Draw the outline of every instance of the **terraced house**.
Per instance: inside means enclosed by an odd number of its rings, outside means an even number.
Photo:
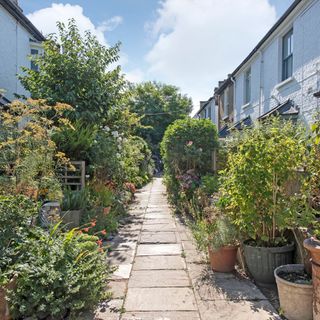
[[[249,125],[255,120],[264,118],[276,113],[284,117],[290,117],[299,118],[308,125],[319,108],[319,101],[318,97],[320,88],[320,0],[296,0],[249,54],[229,76],[226,80],[220,83],[214,94],[216,103],[213,111],[218,115],[216,123],[220,131],[220,136],[225,137],[231,127],[239,128],[244,125]],[[204,117],[199,111],[196,116]]]
[[[44,36],[41,33],[29,20],[23,13],[21,8],[20,8],[17,0],[0,0],[0,76],[0,89],[4,91],[0,96],[0,104],[5,104],[14,98],[15,93],[22,95],[29,95],[21,85],[16,75],[21,72],[21,67],[38,68],[30,61],[29,56],[39,54],[41,51],[41,42],[45,40]]]

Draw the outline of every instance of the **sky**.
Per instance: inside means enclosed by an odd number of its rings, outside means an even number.
[[[182,93],[192,98],[195,112],[199,107],[199,101],[210,98],[218,81],[226,78],[241,62],[290,5],[294,0],[65,0],[61,1],[39,0],[20,0],[19,4],[27,16],[44,35],[56,32],[56,21],[66,22],[71,18],[75,18],[81,32],[89,30],[96,35],[99,41],[107,46],[111,46],[120,41],[122,45],[119,63],[129,81],[138,82],[153,80],[175,85],[180,88]]]

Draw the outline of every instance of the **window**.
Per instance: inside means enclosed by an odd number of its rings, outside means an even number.
[[[38,66],[33,59],[32,61],[31,59],[31,67],[30,65],[31,69],[31,70],[38,71],[39,71],[39,67]],[[35,49],[31,49],[31,58],[32,59],[39,54],[39,50]]]
[[[211,121],[211,105],[208,106],[208,110],[207,119],[208,117]]]
[[[293,73],[293,29],[292,29],[283,37],[282,48],[282,81],[283,81],[291,77]]]
[[[251,99],[251,68],[249,68],[245,73],[245,85],[244,100],[244,104],[246,104],[250,103]]]

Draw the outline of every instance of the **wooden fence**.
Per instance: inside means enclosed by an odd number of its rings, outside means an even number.
[[[70,163],[72,164],[75,169],[76,170],[72,170],[66,166],[64,170],[60,176],[60,180],[63,185],[69,187],[73,190],[80,190],[84,188],[85,186],[85,161],[71,161]]]

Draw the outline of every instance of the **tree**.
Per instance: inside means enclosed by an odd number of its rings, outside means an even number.
[[[104,122],[114,108],[121,105],[125,83],[119,66],[113,69],[112,66],[119,58],[119,43],[112,47],[108,48],[100,44],[96,38],[89,32],[86,32],[84,37],[81,36],[74,20],[70,20],[67,26],[62,23],[58,23],[59,35],[53,34],[48,36],[48,40],[44,42],[44,54],[32,59],[39,68],[39,71],[23,68],[24,74],[20,75],[19,78],[25,89],[29,91],[33,99],[46,99],[49,104],[53,105],[58,102],[66,103],[74,107],[75,112],[69,115],[72,118],[81,119],[87,122],[98,124],[105,124]]]
[[[192,111],[192,102],[190,98],[180,93],[178,88],[174,86],[155,82],[146,82],[135,86],[134,85],[131,91],[131,98],[129,103],[131,111],[143,116],[141,123],[143,127],[138,129],[138,134],[145,139],[150,146],[154,155],[159,156],[160,154],[160,143],[167,127],[176,120],[185,118]]]

